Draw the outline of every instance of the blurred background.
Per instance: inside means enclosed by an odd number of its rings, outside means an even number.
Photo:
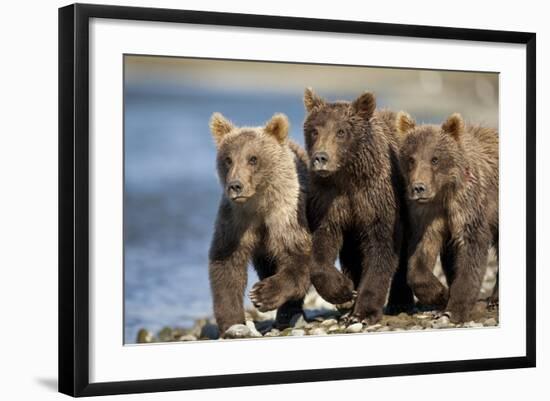
[[[208,119],[217,110],[238,125],[262,125],[276,112],[283,112],[290,118],[292,138],[303,145],[301,126],[305,116],[302,98],[304,88],[309,86],[328,100],[351,100],[367,89],[376,93],[378,106],[407,111],[419,122],[440,123],[451,113],[460,112],[468,121],[498,128],[498,73],[488,73],[421,70],[196,59],[148,56],[124,56],[124,148],[125,156],[124,235],[124,325],[124,343],[135,343],[138,330],[143,327],[156,332],[164,326],[188,327],[196,319],[211,315],[212,311],[208,274],[208,250],[221,191],[215,171],[215,147],[208,128]],[[249,288],[257,279],[256,274],[249,269]]]

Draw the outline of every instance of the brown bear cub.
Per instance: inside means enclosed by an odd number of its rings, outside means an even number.
[[[309,266],[311,243],[305,212],[307,173],[307,155],[299,146],[288,139],[289,124],[285,115],[277,114],[263,127],[236,127],[219,113],[213,113],[210,122],[210,128],[217,147],[217,170],[223,189],[223,193],[217,217],[214,234],[209,254],[209,276],[213,298],[215,318],[222,333],[235,324],[245,323],[243,299],[247,281],[247,266],[251,261],[261,280],[254,285],[249,295],[255,306],[261,311],[278,309],[277,318],[279,322],[290,319],[291,315],[301,311],[303,298],[309,287]]]
[[[479,296],[487,264],[489,247],[498,247],[499,140],[497,130],[464,124],[463,118],[458,114],[453,114],[441,125],[418,125],[407,113],[401,112],[398,116],[397,126],[402,138],[401,155],[400,159],[407,185],[408,200],[411,232],[409,268],[407,276],[409,284],[422,304],[439,306],[444,309],[453,322],[469,321],[470,313]],[[434,276],[433,271],[438,255],[440,255],[449,290]],[[498,290],[495,286],[494,297],[498,297]]]
[[[352,102],[343,101],[328,102],[318,96],[310,89],[306,89],[304,99],[307,114],[304,124],[305,143],[310,161],[310,187],[308,193],[308,219],[313,238],[311,280],[320,295],[326,300],[335,304],[347,303],[356,295],[355,303],[351,312],[345,319],[348,323],[361,322],[372,324],[380,320],[389,290],[391,285],[390,304],[413,305],[412,291],[406,286],[406,250],[403,246],[404,222],[403,214],[405,210],[402,178],[399,170],[398,153],[398,139],[395,127],[395,112],[376,110],[376,102],[373,93],[366,92]],[[339,256],[342,273],[333,265]],[[399,267],[402,274],[396,276]]]

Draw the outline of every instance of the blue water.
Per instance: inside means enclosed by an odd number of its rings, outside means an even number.
[[[208,250],[221,191],[215,171],[215,147],[207,125],[210,115],[217,110],[239,125],[261,125],[276,112],[287,113],[292,124],[291,136],[302,144],[301,126],[304,116],[301,90],[294,94],[281,95],[276,93],[253,94],[211,92],[193,89],[175,91],[169,87],[156,87],[126,87],[125,96],[125,197],[124,201],[125,263],[125,343],[133,343],[140,328],[156,331],[166,325],[183,327],[191,325],[194,319],[212,314],[212,309],[208,277]],[[249,285],[258,278],[250,271]]]

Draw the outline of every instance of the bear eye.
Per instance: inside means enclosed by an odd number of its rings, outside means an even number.
[[[431,160],[432,165],[437,165],[439,160],[437,157],[433,157]]]
[[[345,134],[345,131],[343,129],[339,129],[336,134],[337,138],[344,138]]]
[[[226,157],[224,160],[227,165],[231,165],[232,163],[232,159],[230,157]]]
[[[251,158],[250,156],[248,163],[253,166],[257,164],[257,158],[256,156],[252,156]]]
[[[315,139],[317,137],[318,133],[319,132],[315,129],[312,129],[311,132],[311,137]]]
[[[408,162],[410,165],[414,165],[415,161],[416,160],[412,157],[409,157]]]

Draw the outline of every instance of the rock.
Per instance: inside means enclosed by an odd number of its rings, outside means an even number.
[[[306,334],[305,330],[301,329],[292,329],[290,335],[293,336],[304,336]]]
[[[482,323],[478,323],[474,321],[470,321],[463,324],[463,327],[472,328],[476,328],[483,327],[483,325]]]
[[[159,332],[158,336],[160,341],[162,342],[166,342],[173,341],[173,332],[171,328],[169,327],[165,327]]]
[[[345,331],[348,333],[358,333],[362,331],[363,325],[362,323],[354,323],[345,328]]]
[[[207,324],[203,325],[200,333],[199,338],[205,338],[209,339],[214,340],[218,339],[220,336],[219,327],[215,324],[209,323],[205,323]]]
[[[405,331],[405,329],[403,328],[393,328],[391,331],[397,332],[401,331]]]
[[[253,337],[262,337],[262,334],[257,330],[253,321],[249,320],[246,321],[246,325],[250,330],[250,336]]]
[[[272,330],[264,334],[264,337],[276,337],[280,336],[281,333],[279,329],[273,328]]]
[[[326,327],[330,327],[337,324],[338,323],[336,319],[326,319],[328,320],[324,320],[321,324],[321,326]]]
[[[383,326],[381,327],[377,330],[375,331],[380,332],[386,332],[391,330],[390,327],[386,326]]]
[[[409,330],[413,330],[417,331],[419,330],[423,330],[423,327],[419,325],[413,325],[415,326],[411,326],[409,329]]]
[[[251,330],[248,326],[241,324],[236,324],[227,329],[227,330],[224,334],[224,338],[233,339],[247,338],[252,336]]]
[[[382,325],[378,323],[376,324],[367,326],[362,330],[365,332],[371,332],[379,330],[382,326]]]
[[[309,335],[325,335],[327,334],[325,330],[321,327],[315,327],[317,328],[313,328],[310,332],[309,330]]]
[[[143,329],[140,329],[137,335],[137,343],[149,343],[153,341],[153,337],[151,333],[147,330],[142,328]]]
[[[424,328],[431,328],[432,326],[432,321],[430,320],[420,320],[420,325]]]
[[[328,328],[328,331],[329,333],[339,331],[341,327],[336,324],[333,325]]]
[[[179,341],[196,341],[197,339],[194,335],[188,334],[189,335],[183,335],[176,339]]]
[[[491,327],[497,326],[498,324],[498,323],[495,318],[489,318],[484,322],[484,326]]]
[[[386,324],[388,326],[391,328],[402,328],[407,326],[408,320],[409,319],[403,319],[398,316],[394,317],[391,317],[387,319]]]
[[[436,329],[447,328],[449,327],[450,321],[449,317],[445,316],[441,316],[441,317],[433,321],[432,320],[431,327]]]

